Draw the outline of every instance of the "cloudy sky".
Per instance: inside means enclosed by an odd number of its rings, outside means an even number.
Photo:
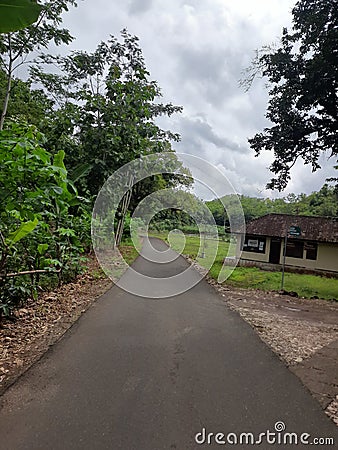
[[[239,81],[243,76],[242,71],[249,65],[255,50],[266,44],[277,43],[283,27],[291,25],[291,10],[296,1],[292,0],[113,0],[80,0],[78,6],[64,16],[64,24],[76,39],[70,48],[92,51],[101,40],[106,40],[110,34],[117,36],[124,27],[139,37],[147,67],[153,79],[158,81],[163,93],[164,100],[184,107],[183,114],[177,115],[161,125],[181,134],[182,140],[175,147],[178,151],[200,156],[216,166],[226,175],[238,193],[256,196],[281,196],[265,189],[265,185],[271,176],[267,168],[272,160],[272,153],[266,152],[256,159],[246,140],[268,124],[264,116],[268,99],[263,80],[257,80],[247,93],[239,85]],[[326,177],[332,173],[332,165],[324,156],[321,160],[324,169],[314,174],[300,161],[293,169],[291,181],[282,196],[290,192],[309,193],[320,188]]]

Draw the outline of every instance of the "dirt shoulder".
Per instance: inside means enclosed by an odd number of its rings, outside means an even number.
[[[100,296],[112,286],[111,281],[105,278],[95,258],[91,258],[88,262],[88,269],[86,273],[80,276],[73,282],[64,285],[54,291],[40,295],[38,300],[32,301],[15,313],[15,320],[4,319],[0,329],[0,395],[23,373],[47,351],[76,321],[96,300]]]
[[[325,411],[338,426],[338,303],[325,300],[296,298],[276,293],[226,287],[219,284],[207,276],[208,281],[222,296],[226,304],[233,310],[237,311],[256,331],[260,337],[301,380],[319,402]]]

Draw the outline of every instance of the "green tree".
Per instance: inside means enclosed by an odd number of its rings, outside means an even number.
[[[58,268],[58,282],[62,280],[69,269],[78,265],[79,255],[83,250],[82,245],[85,241],[84,230],[88,237],[90,220],[82,206],[85,200],[78,198],[76,188],[68,179],[64,161],[64,154],[62,150],[53,156],[44,149],[45,137],[32,125],[6,121],[6,126],[0,133],[0,320],[2,310],[6,312],[29,296],[35,296],[40,274]]]
[[[179,140],[179,135],[160,128],[155,122],[159,116],[168,116],[181,111],[182,107],[160,103],[161,92],[157,83],[151,79],[145,64],[138,38],[122,30],[122,42],[112,36],[107,42],[101,42],[93,53],[77,51],[65,57],[59,56],[45,56],[40,59],[40,66],[32,68],[32,77],[43,85],[50,96],[59,106],[50,127],[46,132],[54,152],[62,145],[67,154],[67,166],[73,169],[72,178],[85,162],[87,169],[86,177],[81,179],[82,192],[88,192],[90,196],[95,196],[109,176],[120,167],[136,158],[152,153],[172,151],[171,142]],[[167,176],[165,174],[140,183],[132,191],[139,199],[148,193],[163,185],[181,181],[181,177]],[[132,199],[131,190],[121,205],[118,229],[123,230],[123,221]],[[59,66],[60,74],[48,73],[44,68],[50,64]],[[133,185],[133,173],[125,183]],[[176,158],[176,165],[180,164]]]
[[[299,209],[302,214],[319,216],[323,216],[338,217],[338,186],[330,186],[325,184],[318,192],[314,192],[307,196],[303,195],[299,196],[297,205]]]
[[[2,100],[2,110],[0,120],[0,130],[2,130],[7,111],[11,90],[13,74],[15,70],[23,64],[28,63],[27,58],[34,52],[39,52],[47,47],[52,42],[56,45],[71,43],[72,37],[68,30],[61,28],[62,19],[61,17],[63,12],[68,10],[69,5],[76,5],[76,0],[59,0],[45,1],[39,3],[41,12],[36,23],[18,31],[5,33],[0,35],[0,69],[6,73],[7,80],[6,85],[5,94]]]
[[[305,164],[310,164],[314,172],[320,168],[319,159],[321,153],[327,150],[334,159],[338,152],[337,116],[338,110],[337,90],[338,76],[338,9],[336,0],[299,0],[293,9],[293,27],[291,32],[284,28],[280,46],[276,48],[267,47],[258,52],[245,82],[249,85],[258,73],[268,80],[270,97],[266,117],[274,124],[260,132],[248,141],[258,156],[262,150],[270,150],[274,152],[274,160],[269,169],[276,175],[268,184],[268,188],[284,190],[290,178],[290,170],[298,158],[302,158]]]
[[[226,221],[226,212],[221,200],[217,199],[214,200],[205,202],[207,207],[208,207],[214,218],[216,224],[223,227]]]
[[[27,81],[23,81],[13,76],[11,83],[11,93],[8,104],[7,117],[9,118],[36,125],[40,129],[44,129],[48,123],[48,119],[53,112],[53,102],[44,94],[42,90],[31,88],[31,82]],[[0,69],[0,99],[4,99],[6,94],[7,80],[7,76],[5,72]]]
[[[95,196],[107,178],[118,168],[137,157],[151,153],[171,150],[170,142],[180,140],[178,135],[160,128],[155,122],[156,117],[180,112],[183,108],[169,104],[163,104],[158,101],[161,96],[159,85],[150,79],[137,38],[122,30],[122,43],[112,36],[107,43],[101,42],[93,53],[77,51],[65,57],[51,56],[41,58],[39,67],[33,68],[32,73],[34,79],[43,85],[50,96],[59,106],[50,130],[46,130],[47,136],[52,136],[50,143],[58,150],[58,145],[65,145],[64,138],[72,137],[71,151],[67,151],[67,166],[76,167],[79,161],[84,161],[91,166],[85,180],[86,188]],[[61,74],[47,73],[44,64],[53,64],[60,68]]]
[[[241,195],[240,199],[246,222],[270,213],[291,214],[295,215],[322,216],[338,217],[338,186],[331,186],[325,184],[318,192],[313,192],[308,195],[302,193],[297,195],[292,193],[283,198],[270,199],[268,198],[258,198]],[[220,199],[215,199],[206,203],[218,225],[225,226],[229,225],[226,212]],[[232,195],[221,198],[225,205],[231,204]]]

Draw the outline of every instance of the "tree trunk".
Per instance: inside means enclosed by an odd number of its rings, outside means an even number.
[[[114,248],[116,248],[121,242],[123,234],[124,224],[125,218],[127,213],[131,198],[132,193],[132,189],[134,178],[133,174],[130,174],[128,184],[129,189],[128,190],[124,196],[122,201],[121,210],[121,216],[119,220],[118,220],[115,237],[114,244]]]
[[[3,130],[4,122],[7,112],[10,95],[12,78],[12,71],[13,63],[11,45],[11,37],[9,32],[8,36],[9,46],[9,55],[8,76],[7,83],[4,101],[0,119],[0,131],[2,131]]]

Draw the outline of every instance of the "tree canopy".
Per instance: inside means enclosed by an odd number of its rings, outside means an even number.
[[[290,171],[299,157],[315,171],[320,168],[319,158],[324,151],[335,160],[338,152],[337,116],[338,108],[337,86],[338,82],[338,8],[337,0],[299,0],[292,11],[293,19],[293,30],[283,29],[280,45],[276,47],[266,47],[258,52],[245,82],[250,85],[256,75],[260,74],[268,80],[270,98],[267,109],[266,117],[272,122],[272,126],[266,128],[248,141],[258,156],[262,150],[274,151],[274,160],[269,169],[276,175],[268,184],[268,188],[284,190],[290,178]]]
[[[84,186],[92,195],[96,195],[107,178],[117,169],[128,162],[143,155],[165,151],[171,151],[171,141],[179,141],[179,135],[160,128],[155,121],[158,116],[171,115],[182,110],[180,106],[160,103],[161,92],[157,82],[150,79],[137,38],[122,30],[122,42],[113,36],[106,42],[101,42],[94,52],[76,51],[67,56],[45,56],[40,59],[40,64],[32,69],[33,78],[45,87],[45,91],[56,104],[56,109],[53,119],[47,126],[46,132],[54,152],[63,147],[67,152],[66,161],[72,172],[79,162],[85,161],[89,166]],[[47,72],[50,64],[59,68],[59,73]]]
[[[41,1],[39,5],[25,0],[16,0],[16,12],[12,12],[12,8],[15,4],[3,8],[3,17],[7,23],[11,25],[9,32],[0,34],[0,69],[6,74],[7,80],[5,95],[2,101],[2,109],[0,119],[0,130],[4,129],[3,128],[8,106],[11,90],[11,85],[14,72],[20,65],[33,61],[27,61],[27,58],[34,52],[38,54],[49,47],[47,46],[52,42],[56,45],[69,44],[73,38],[68,30],[61,27],[63,12],[67,11],[70,5],[76,6],[76,0],[55,0],[51,1],[45,0]],[[33,23],[37,18],[37,22]]]

